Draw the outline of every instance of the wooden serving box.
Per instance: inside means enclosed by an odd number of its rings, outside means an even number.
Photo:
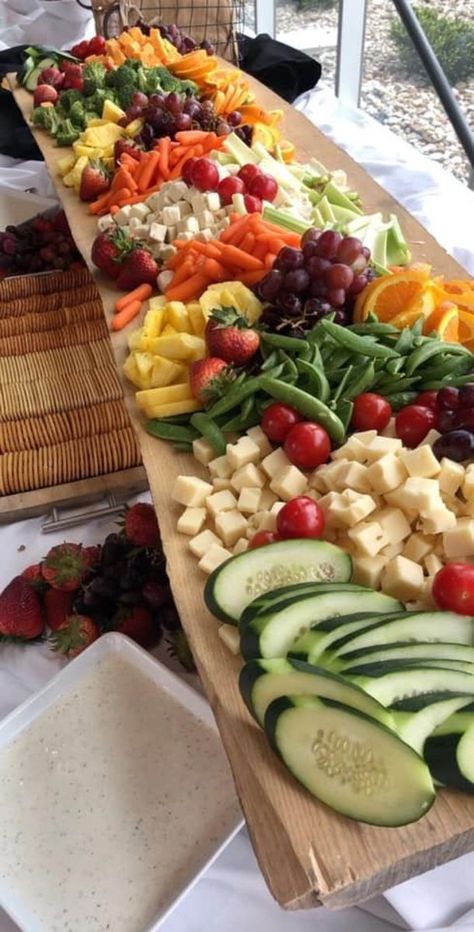
[[[186,539],[175,532],[178,510],[169,495],[176,474],[198,472],[199,468],[190,455],[177,455],[170,447],[146,434],[135,406],[133,387],[124,379],[123,386],[132,421],[136,429],[160,525],[174,597],[223,740],[258,861],[271,892],[282,907],[289,909],[306,908],[322,904],[333,909],[360,903],[398,883],[474,849],[474,797],[447,790],[440,792],[433,808],[420,822],[401,828],[373,827],[344,818],[313,799],[290,775],[272,753],[263,734],[248,715],[238,692],[237,675],[241,661],[231,655],[218,638],[216,620],[206,611],[202,596],[204,579],[186,545]],[[360,192],[365,212],[396,212],[417,261],[429,261],[437,272],[452,277],[465,277],[465,271],[436,243],[426,230],[368,176],[354,161],[321,134],[308,120],[255,80],[247,79],[263,107],[284,110],[283,134],[295,143],[300,160],[314,156],[332,170],[339,168],[346,170],[352,187]],[[54,167],[61,152],[43,132],[34,132],[66,211],[77,243],[88,263],[97,223],[72,191],[62,186]],[[112,345],[120,372],[127,350],[127,331],[112,335]],[[95,277],[109,318],[116,293],[99,273]],[[31,94],[17,88],[12,77],[15,99],[27,120],[32,108]]]

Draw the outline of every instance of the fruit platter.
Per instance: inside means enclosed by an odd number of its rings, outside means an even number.
[[[107,42],[99,37],[66,53],[32,48],[11,87],[55,181],[76,244],[99,286],[126,400],[153,495],[173,596],[223,739],[259,863],[274,897],[286,908],[351,905],[474,848],[474,564],[474,282],[416,222],[339,149],[270,91],[171,28],[136,27]]]

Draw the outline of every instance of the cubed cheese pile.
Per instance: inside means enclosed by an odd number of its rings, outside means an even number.
[[[99,231],[104,231],[115,225],[119,226],[131,237],[146,243],[155,258],[165,261],[176,251],[172,245],[174,239],[207,241],[216,237],[229,223],[228,214],[234,210],[233,205],[222,207],[219,195],[216,191],[203,193],[192,187],[188,187],[182,180],[164,183],[159,192],[154,193],[146,200],[137,204],[124,206],[113,215],[108,214],[98,220]]]
[[[208,482],[193,476],[178,476],[171,496],[185,508],[178,522],[178,531],[189,536],[189,548],[199,559],[199,568],[208,573],[231,555],[245,550],[251,537],[259,530],[275,530],[277,514],[286,501],[303,494],[314,498],[324,511],[326,520],[324,537],[351,553],[354,569],[354,581],[383,591],[416,607],[432,606],[431,589],[434,574],[447,562],[474,562],[474,463],[466,467],[445,458],[438,462],[428,441],[413,450],[404,448],[399,439],[369,431],[353,434],[342,447],[334,451],[329,462],[308,475],[291,464],[281,448],[273,449],[260,427],[253,427],[234,444],[229,444],[225,456],[215,457],[209,444],[203,439],[194,442],[194,457],[209,470]]]

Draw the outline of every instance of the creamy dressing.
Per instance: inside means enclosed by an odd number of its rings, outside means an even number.
[[[142,932],[173,900],[236,822],[237,808],[226,761],[217,735],[201,723],[162,688],[114,652],[89,671],[71,692],[38,717],[18,738],[0,751],[0,880],[49,932]]]

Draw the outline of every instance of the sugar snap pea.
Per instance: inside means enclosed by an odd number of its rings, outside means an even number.
[[[325,319],[323,319],[319,322],[319,326],[340,345],[349,351],[359,353],[372,358],[392,358],[398,355],[396,351],[377,342],[368,337],[362,337],[352,332],[347,329]]]
[[[199,437],[200,432],[191,426],[178,425],[164,420],[156,419],[150,419],[145,422],[145,429],[151,435],[165,440],[192,444],[193,440]]]
[[[405,370],[407,375],[410,375],[417,369],[430,359],[438,355],[442,355],[448,352],[457,355],[464,355],[469,354],[469,350],[460,344],[448,344],[441,341],[431,341],[418,347],[411,352],[406,362]]]
[[[343,425],[345,433],[347,431],[352,417],[353,407],[353,403],[345,398],[342,398],[339,402],[336,408],[335,412],[341,421]]]
[[[292,352],[297,355],[305,353],[308,348],[306,340],[288,336],[283,334],[263,332],[261,332],[260,335],[261,342],[270,346]]]
[[[345,328],[349,331],[362,336],[369,335],[379,336],[394,335],[400,332],[397,328],[389,324],[380,322],[369,323],[366,322],[358,324],[352,324]]]
[[[385,377],[377,382],[377,391],[384,395],[387,394],[391,394],[394,392],[401,392],[413,387],[418,381],[418,376],[406,377],[399,377],[395,376],[393,377]]]
[[[470,358],[466,356],[452,356],[440,361],[437,365],[420,367],[419,371],[420,379],[424,380],[437,379],[439,380],[448,375],[463,375],[470,372],[474,374],[474,357]]]
[[[390,374],[390,375],[394,375],[400,372],[404,365],[404,360],[402,356],[397,358],[388,360],[385,366],[386,372]]]
[[[423,382],[421,387],[425,390],[438,390],[446,386],[450,386],[459,387],[466,384],[474,382],[474,376],[471,374],[460,376],[449,376],[441,380],[435,380]]]
[[[351,379],[353,370],[353,366],[349,365],[346,370],[342,378],[333,395],[331,406],[333,408],[336,406],[339,399],[344,397],[344,392]]]
[[[366,363],[353,369],[351,383],[346,388],[343,395],[344,400],[350,401],[359,395],[369,390],[373,384],[375,375],[375,370],[374,361],[371,360]]]
[[[192,443],[180,442],[174,442],[173,445],[173,449],[178,452],[189,453],[193,453],[193,448]]]
[[[391,405],[394,410],[398,410],[401,408],[411,404],[415,401],[418,396],[419,392],[413,392],[407,391],[405,392],[395,393],[391,395],[384,396]]]
[[[396,352],[403,356],[405,356],[412,350],[414,338],[412,332],[409,328],[404,328],[400,333],[398,339],[393,347]]]
[[[256,400],[255,396],[249,396],[243,402],[239,412],[223,424],[221,428],[223,433],[241,432],[259,423],[260,419],[260,415],[256,405]]]
[[[345,435],[344,427],[340,419],[323,402],[300,389],[265,375],[261,377],[260,387],[272,397],[277,400],[295,407],[301,414],[309,420],[315,421],[325,428],[333,440],[337,442],[342,442]]]
[[[240,407],[244,399],[254,394],[260,389],[262,376],[257,376],[249,377],[239,385],[232,384],[224,396],[217,401],[208,409],[207,413],[210,417],[215,418],[230,411],[235,407]],[[283,365],[278,365],[264,375],[278,378],[282,371]]]
[[[316,364],[300,358],[296,360],[297,369],[305,381],[305,387],[309,393],[324,402],[327,401],[330,395],[330,386],[322,367],[318,367]]]
[[[266,371],[276,365],[278,361],[277,351],[273,348],[266,357],[261,367],[261,371]]]
[[[207,413],[197,412],[191,418],[191,425],[199,431],[202,436],[206,439],[215,450],[217,455],[225,455],[227,443],[225,436],[214,420]]]

